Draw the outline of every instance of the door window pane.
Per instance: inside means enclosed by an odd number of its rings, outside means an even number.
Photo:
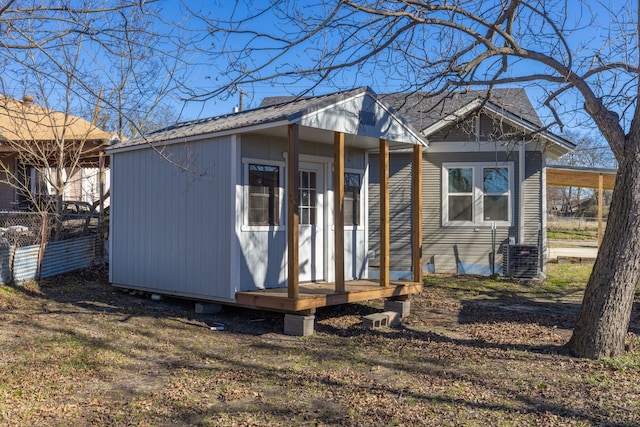
[[[312,171],[299,171],[300,181],[300,187],[299,224],[304,225],[316,225],[317,196],[316,179],[316,172]]]

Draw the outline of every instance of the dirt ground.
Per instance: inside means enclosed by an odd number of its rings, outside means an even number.
[[[640,331],[640,308],[636,305],[629,334],[630,352],[621,358],[604,362],[571,358],[563,350],[579,308],[580,291],[573,288],[542,292],[535,284],[490,283],[481,278],[442,276],[429,279],[424,291],[411,299],[412,314],[400,327],[369,330],[362,326],[362,316],[381,311],[381,301],[327,308],[316,312],[316,335],[302,338],[282,335],[283,314],[228,307],[216,315],[195,315],[193,302],[175,299],[153,301],[145,295],[131,295],[108,286],[104,271],[94,270],[17,287],[0,287],[0,425],[152,425],[167,426],[190,425],[233,426],[305,425],[384,426],[390,425],[497,426],[640,426],[640,354],[636,348]],[[225,331],[211,329],[222,324]]]

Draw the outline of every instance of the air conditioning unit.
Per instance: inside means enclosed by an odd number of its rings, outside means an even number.
[[[504,270],[507,276],[526,279],[532,279],[536,277],[539,270],[539,247],[536,245],[516,244],[514,245],[508,245],[505,247],[506,253],[504,257]]]

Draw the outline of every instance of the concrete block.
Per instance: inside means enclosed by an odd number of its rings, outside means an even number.
[[[401,318],[400,313],[398,313],[394,311],[386,311],[382,313],[382,314],[386,316],[388,320],[388,325],[393,327],[398,326],[401,324]]]
[[[391,311],[399,313],[401,319],[410,316],[410,301],[406,300],[407,301],[402,301],[388,300],[388,299],[384,301],[384,311]]]
[[[220,304],[210,303],[203,303],[199,302],[195,304],[195,312],[198,314],[214,314],[218,313],[222,310],[222,306]]]
[[[315,315],[306,315],[306,316],[291,314],[285,314],[284,325],[284,334],[292,336],[306,336],[313,335],[314,331],[314,327]]]
[[[389,326],[389,317],[383,313],[374,313],[363,317],[363,323],[364,327],[371,329],[376,329],[382,327]]]

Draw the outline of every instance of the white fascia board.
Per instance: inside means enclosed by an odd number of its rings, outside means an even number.
[[[566,145],[570,142],[546,130],[541,130],[533,123],[527,121],[514,114],[507,111],[489,102],[485,106],[486,109],[495,114],[503,117],[509,121],[514,125],[522,127],[530,132],[539,134],[540,136],[558,146],[559,151],[565,152],[574,151],[575,146]]]
[[[280,121],[232,129],[177,138],[173,139],[163,140],[147,143],[141,143],[134,146],[130,146],[119,148],[115,148],[107,149],[107,153],[111,154],[150,148],[154,146],[165,146],[192,142],[205,139],[222,137],[263,130],[286,125],[293,123],[285,119]]]
[[[480,100],[475,100],[445,117],[422,131],[422,133],[425,137],[432,134],[449,125],[456,122],[465,116],[470,112],[476,109],[480,106],[481,102]]]
[[[404,121],[399,119],[398,114],[392,111],[377,98],[369,92],[362,92],[341,100],[333,104],[331,104],[317,110],[312,111],[298,117],[290,122],[293,123],[301,124],[303,120],[311,116],[320,114],[330,109],[347,103],[359,98],[363,98],[367,96],[373,100],[375,104],[385,112],[405,130],[416,141],[413,143],[409,143],[398,141],[393,141],[399,143],[415,145],[421,145],[428,148],[428,140],[418,132],[411,129]]]

